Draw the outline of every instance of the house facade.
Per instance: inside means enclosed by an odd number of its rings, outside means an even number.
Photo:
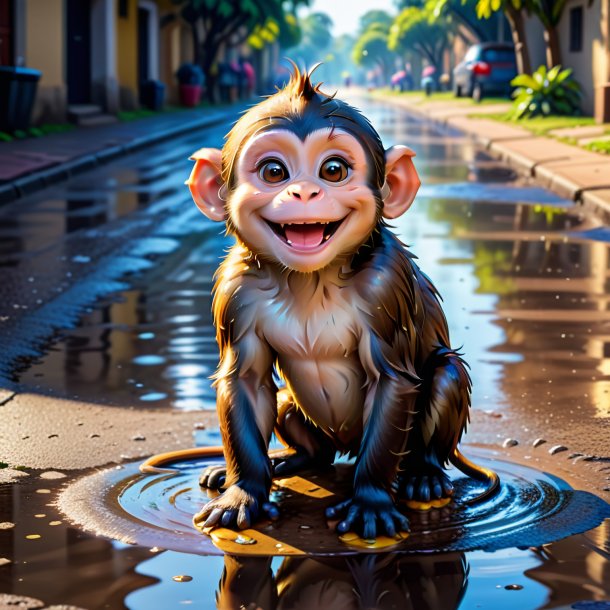
[[[63,123],[77,108],[96,107],[104,114],[112,115],[122,110],[133,110],[139,107],[140,87],[143,81],[154,80],[165,83],[165,101],[171,104],[178,103],[178,85],[175,74],[180,65],[193,60],[193,36],[189,25],[180,18],[175,4],[170,0],[0,0],[0,65],[25,66],[39,70],[42,74],[38,85],[32,119],[34,123]],[[252,62],[268,73],[270,69],[270,59],[278,49],[266,48],[255,53]],[[265,76],[258,71],[259,80]],[[240,52],[252,53],[249,48]]]

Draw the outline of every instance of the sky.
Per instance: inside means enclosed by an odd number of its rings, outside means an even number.
[[[334,24],[333,34],[336,36],[346,33],[355,33],[358,27],[360,17],[369,10],[374,9],[386,10],[392,13],[396,12],[396,8],[392,0],[312,0],[310,7],[311,12],[324,12],[330,16]]]

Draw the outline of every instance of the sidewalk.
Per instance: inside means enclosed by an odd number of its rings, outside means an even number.
[[[372,92],[372,98],[401,106],[413,114],[457,129],[471,136],[491,154],[516,170],[535,179],[537,183],[582,206],[596,215],[606,223],[610,223],[610,156],[586,150],[575,145],[566,144],[554,138],[536,135],[516,123],[510,124],[486,118],[484,114],[503,114],[511,108],[510,102],[477,106],[466,104],[459,100],[427,101],[417,97],[383,96]],[[591,127],[582,127],[571,130],[583,132],[591,131]]]
[[[53,134],[42,137],[0,143],[0,204],[8,202],[109,161],[137,150],[192,131],[217,124],[235,117],[241,106],[213,108],[208,107],[177,111],[132,121],[94,127],[81,127],[65,133]]]

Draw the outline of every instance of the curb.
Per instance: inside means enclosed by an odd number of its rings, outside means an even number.
[[[371,99],[386,102],[403,109],[414,116],[451,129],[460,131],[474,140],[491,156],[502,161],[520,174],[534,179],[537,184],[554,192],[560,196],[573,201],[577,206],[594,215],[605,224],[610,224],[610,156],[599,154],[543,136],[538,136],[532,133],[522,134],[516,133],[524,130],[516,125],[514,135],[504,136],[482,135],[468,128],[468,118],[461,114],[435,117],[431,112],[391,97],[368,95]],[[586,186],[561,173],[562,161],[574,165],[586,165],[609,179]],[[537,160],[531,158],[526,151],[513,151],[509,145],[520,141],[526,145],[531,141],[548,143],[552,156]],[[485,120],[484,115],[471,121]],[[606,164],[608,171],[604,171]]]
[[[158,144],[174,137],[178,137],[192,131],[216,125],[226,120],[228,116],[234,116],[241,108],[241,104],[213,117],[203,117],[182,123],[175,127],[161,131],[154,131],[150,134],[136,138],[124,144],[109,146],[92,154],[85,154],[65,162],[24,175],[14,180],[0,183],[0,205],[11,202],[68,179],[79,174],[150,146]]]

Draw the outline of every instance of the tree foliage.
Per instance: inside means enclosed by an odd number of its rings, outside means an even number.
[[[329,16],[324,13],[318,12],[310,14],[300,21],[301,40],[299,45],[290,50],[290,54],[291,58],[298,63],[310,67],[316,63],[325,59],[326,52],[329,50],[333,39],[332,34],[332,21]]]
[[[390,50],[401,52],[414,51],[429,61],[430,65],[440,68],[443,54],[454,32],[455,27],[450,18],[441,16],[433,16],[429,10],[424,10],[414,7],[404,9],[399,13],[390,29],[388,40],[388,46]]]

